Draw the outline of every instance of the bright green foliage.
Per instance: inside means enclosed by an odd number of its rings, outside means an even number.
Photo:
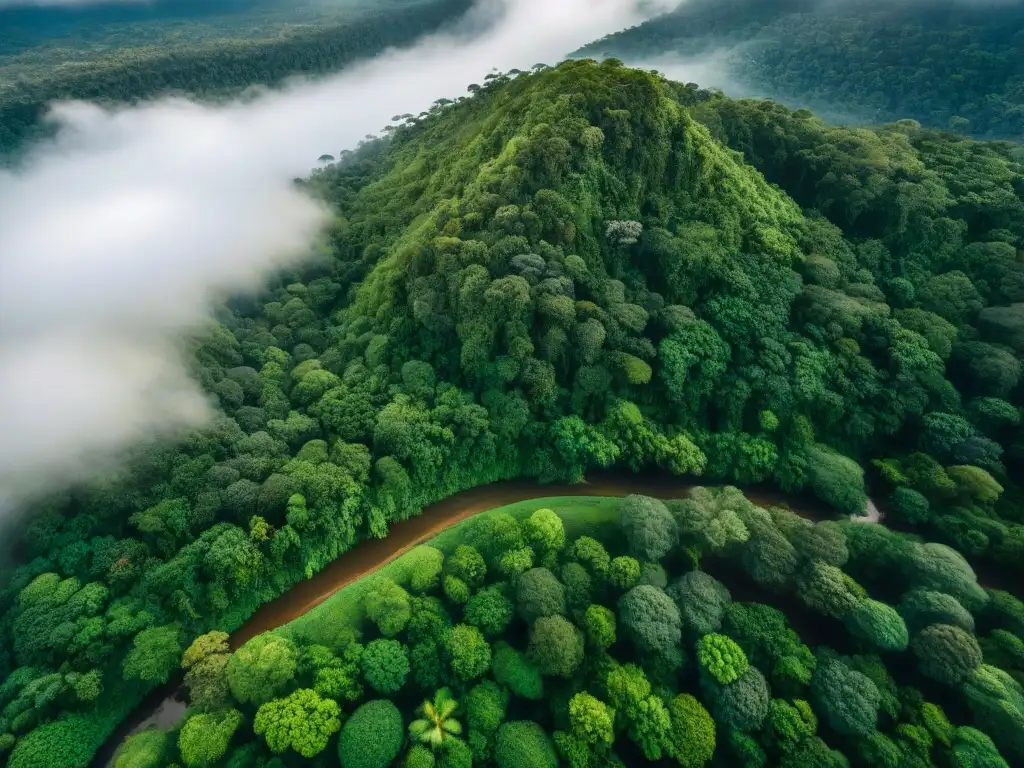
[[[523,528],[527,541],[540,553],[555,551],[560,551],[565,545],[565,533],[562,521],[553,510],[543,508],[535,511],[523,524]]]
[[[856,609],[845,618],[844,622],[851,634],[875,649],[882,651],[901,651],[906,649],[909,642],[909,636],[907,627],[899,613],[892,607],[884,603],[868,599],[860,602]]]
[[[264,633],[255,637],[234,653],[227,665],[227,675],[232,695],[240,702],[258,704],[271,700],[295,676],[298,664],[298,653],[294,644],[286,638],[270,633]]]
[[[811,692],[816,710],[837,733],[854,736],[865,736],[875,730],[881,697],[878,688],[866,675],[852,669],[837,658],[824,656],[819,658],[811,683]]]
[[[681,636],[681,623],[678,609],[673,601],[664,591],[648,585],[634,587],[618,601],[618,612],[622,625],[636,646],[643,652],[659,652],[679,644]]]
[[[487,567],[483,557],[477,549],[468,545],[459,545],[449,557],[445,563],[445,572],[461,580],[471,587],[478,587],[482,584],[487,571]]]
[[[983,732],[971,727],[960,727],[956,729],[953,741],[953,751],[955,768],[1009,768],[1009,764],[1003,758],[990,738]]]
[[[1016,763],[1024,759],[1024,691],[1024,687],[1005,670],[983,664],[975,670],[964,686],[963,691],[976,722],[990,734],[1002,753]]]
[[[265,737],[269,749],[276,754],[291,749],[306,758],[312,758],[325,749],[331,736],[340,729],[340,709],[337,703],[330,699],[323,699],[311,689],[299,689],[283,699],[278,699],[262,704],[257,712],[253,725],[254,732]]]
[[[542,673],[551,676],[570,677],[584,660],[584,645],[583,636],[573,624],[561,616],[539,617],[531,629],[528,653],[529,657]]]
[[[598,650],[607,650],[616,642],[616,616],[610,609],[600,605],[593,604],[588,606],[585,612],[582,625],[587,643],[592,647]]]
[[[658,562],[678,541],[678,527],[664,503],[659,500],[639,495],[630,495],[625,498],[620,506],[621,526],[631,553],[639,559],[648,562]]]
[[[503,641],[498,641],[493,649],[492,662],[492,672],[497,682],[507,687],[518,697],[536,701],[543,698],[543,683],[541,671],[527,656],[513,648]]]
[[[423,545],[419,545],[404,556],[410,564],[410,577],[409,586],[414,592],[421,593],[432,591],[439,583],[444,563],[444,556],[442,552],[433,547]]]
[[[437,763],[440,768],[472,768],[473,764],[473,753],[470,747],[464,741],[453,739],[447,739],[437,754]]]
[[[688,694],[680,694],[671,701],[668,707],[671,725],[665,747],[668,754],[684,768],[700,768],[713,758],[716,745],[715,724],[710,714],[696,698]]]
[[[451,669],[460,680],[467,681],[474,679],[485,673],[490,666],[491,658],[491,649],[481,631],[477,627],[460,624],[453,627],[445,637],[445,648]]]
[[[924,629],[912,639],[911,645],[921,673],[930,678],[950,686],[959,686],[982,664],[983,654],[975,638],[960,628],[942,624],[932,624]]]
[[[729,637],[719,634],[709,634],[702,637],[697,644],[698,659],[702,668],[716,680],[720,685],[728,685],[742,676],[749,667],[748,660],[742,649]]]
[[[792,752],[801,742],[813,736],[817,729],[817,720],[809,704],[802,700],[795,700],[791,703],[781,699],[774,699],[770,702],[766,723],[768,737],[775,752],[780,754]]]
[[[921,719],[922,723],[937,743],[946,746],[950,745],[954,735],[954,728],[945,714],[944,710],[939,705],[926,701],[921,707]]]
[[[416,711],[420,716],[409,724],[409,735],[413,741],[428,745],[433,751],[442,747],[446,741],[459,736],[462,732],[462,725],[454,716],[459,704],[452,696],[448,689],[440,689],[435,694],[433,700],[425,700]]]
[[[798,695],[809,684],[817,661],[810,649],[802,643],[798,635],[789,627],[785,617],[780,611],[768,605],[731,603],[726,610],[723,630],[738,643],[754,666],[770,671],[773,687],[778,694]]]
[[[235,709],[227,709],[211,714],[201,714],[190,717],[183,726],[178,736],[178,744],[183,763],[190,768],[208,768],[218,761],[227,751],[232,738],[243,720],[242,714]]]
[[[720,582],[702,571],[690,571],[671,585],[667,592],[677,604],[681,616],[683,629],[691,636],[697,637],[717,631],[721,626],[725,610],[731,601],[731,596],[727,588]]]
[[[558,762],[554,746],[551,740],[540,725],[531,721],[514,721],[503,724],[497,732],[495,744],[495,760],[499,768],[557,768]]]
[[[123,670],[125,680],[137,679],[150,683],[165,683],[177,667],[182,652],[181,639],[181,629],[177,624],[144,629],[134,639],[132,649],[125,658]]]
[[[377,625],[381,633],[386,637],[394,637],[406,627],[411,615],[410,595],[404,589],[388,579],[384,579],[363,599],[367,617]]]
[[[521,575],[516,586],[517,592],[516,596],[519,615],[528,623],[533,623],[536,619],[566,613],[566,606],[564,588],[551,571],[545,568],[534,568]]]
[[[631,583],[611,557],[626,555],[682,573],[706,562],[726,579],[739,567],[763,586],[847,623],[877,648],[900,647],[898,622],[869,602],[854,577],[887,603],[909,590],[945,594],[976,616],[990,661],[1011,665],[1015,650],[996,629],[1024,635],[1011,603],[986,593],[957,549],[1012,586],[1024,548],[1018,473],[1024,207],[1015,149],[900,125],[850,131],[768,102],[738,101],[609,63],[573,62],[525,75],[495,75],[458,103],[441,103],[299,184],[336,209],[322,260],[270,282],[260,299],[219,308],[219,323],[189,345],[196,380],[221,403],[223,413],[174,445],[144,445],[116,478],[40,502],[12,543],[2,618],[0,744],[13,763],[46,762],[71,709],[79,738],[62,752],[91,750],[119,705],[173,669],[166,628],[180,625],[180,643],[216,628],[236,627],[258,606],[439,498],[506,477],[576,480],[598,466],[706,474],[713,483],[771,483],[795,493],[808,490],[848,513],[864,507],[863,472],[849,456],[871,466],[917,520],[915,540],[877,525],[803,524],[784,511],[756,507],[734,488],[697,490],[684,502],[626,501],[621,536],[605,530],[560,551],[550,515],[524,525],[508,514],[485,515],[465,528],[476,550],[441,565],[447,608],[467,625],[488,623],[466,604],[503,574],[513,588],[536,563],[561,578],[565,607],[538,597],[534,620],[564,615],[588,634],[593,651],[552,694],[553,726],[569,737],[568,700],[582,690],[611,703],[604,681],[616,655],[641,662],[653,690],[632,704],[634,722],[617,724],[649,756],[668,751],[666,703],[693,680],[681,673],[681,641],[720,630],[742,647],[753,669],[725,687],[706,674],[705,700],[721,719],[722,760],[759,761],[762,737],[734,731],[757,726],[766,674],[777,698],[803,699],[816,662],[783,620],[756,606],[721,605],[720,593],[675,599],[679,622],[655,600],[623,602],[618,619],[632,647],[584,624],[589,605],[613,607],[616,585],[661,594],[665,579]],[[198,706],[210,714],[227,705],[223,675],[247,718],[264,702],[299,689],[358,702],[361,668],[382,689],[381,653],[347,655],[324,609],[281,635],[305,647],[290,664],[279,646],[261,656],[211,648],[187,666]],[[418,697],[457,681],[443,647],[451,617],[421,601],[390,593],[372,613],[384,631],[408,646]],[[898,752],[910,768],[923,759],[912,693],[898,690],[878,660],[849,659],[878,689],[881,737],[843,737],[883,762]],[[962,696],[1011,763],[1022,761],[1014,736],[1018,694],[1003,676],[970,663],[937,698]],[[969,629],[951,605],[924,605],[912,612],[917,656],[935,624]],[[406,586],[412,593],[436,588],[438,554],[423,550]],[[776,760],[829,766],[834,760],[812,737]],[[512,652],[519,688],[536,697],[541,677]],[[493,760],[494,738],[481,732],[466,737],[480,765]],[[231,749],[233,768],[262,759],[250,742]],[[982,83],[971,64],[944,81]],[[466,757],[456,748],[436,757],[454,763]],[[990,48],[968,35],[970,55]],[[751,12],[724,14],[751,24]]]
[[[488,679],[472,687],[463,699],[463,708],[466,714],[467,724],[472,731],[476,731],[486,734],[493,734],[504,720],[509,700],[509,692]]]
[[[405,739],[405,730],[400,710],[388,700],[373,700],[358,707],[345,723],[338,742],[338,756],[343,768],[387,768],[399,755]]]
[[[522,547],[517,549],[506,552],[499,558],[498,565],[498,570],[508,578],[513,578],[527,571],[534,566],[534,551],[528,547]]]
[[[366,681],[377,691],[384,694],[394,694],[404,686],[410,669],[408,649],[398,641],[391,639],[378,639],[367,644],[360,660],[361,668]]]
[[[227,667],[230,657],[227,632],[211,632],[200,636],[187,648],[182,656],[181,665],[186,671],[185,684],[189,691],[191,707],[199,711],[208,711],[218,709],[227,704],[230,694],[227,675]]]
[[[495,556],[510,550],[522,547],[526,542],[520,525],[512,516],[505,513],[493,513],[483,516],[473,527],[469,533],[469,541],[488,562],[493,562]],[[453,571],[457,575],[464,578],[469,574]],[[467,583],[475,585],[474,581],[471,577]],[[453,556],[458,555],[458,548]]]
[[[585,692],[575,694],[569,703],[569,717],[572,736],[591,745],[611,744],[614,739],[613,724],[613,714],[605,703]]]
[[[430,749],[422,745],[416,744],[411,747],[406,756],[403,764],[404,768],[433,768],[435,764],[435,758]]]
[[[640,577],[640,564],[636,559],[626,556],[620,556],[612,559],[609,567],[608,578],[612,585],[621,590],[627,590],[636,585]]]
[[[580,536],[570,546],[567,553],[571,559],[584,565],[592,576],[602,578],[607,575],[610,565],[610,557],[604,545],[589,536]]]
[[[656,760],[660,758],[671,728],[671,720],[663,702],[651,692],[651,686],[642,669],[631,664],[613,666],[607,674],[606,685],[609,701],[615,709],[618,726],[625,729],[629,737],[644,753],[649,760]]]
[[[491,586],[481,590],[470,598],[465,607],[464,618],[467,623],[482,630],[486,636],[491,637],[499,635],[505,630],[513,618],[514,606],[499,587]]]
[[[443,584],[444,594],[449,600],[457,605],[461,605],[467,603],[471,595],[471,591],[469,585],[461,579],[455,576],[448,575],[444,577]]]
[[[114,768],[158,768],[161,763],[161,758],[168,742],[168,737],[166,733],[157,729],[145,729],[128,737],[116,752],[113,762]]]

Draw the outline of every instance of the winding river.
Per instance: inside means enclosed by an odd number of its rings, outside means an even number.
[[[642,494],[663,499],[683,498],[696,484],[683,478],[661,475],[594,473],[582,484],[540,484],[531,480],[502,481],[458,493],[425,508],[421,515],[395,524],[386,538],[364,540],[311,578],[298,583],[285,593],[260,607],[230,638],[231,649],[236,649],[255,636],[283,625],[306,613],[346,586],[377,569],[453,525],[484,511],[526,500],[565,496],[590,496],[623,497],[632,494]],[[109,768],[119,745],[130,735],[147,727],[170,728],[184,716],[186,707],[184,689],[179,678],[151,693],[134,713],[124,721],[94,758],[91,768]],[[805,499],[787,496],[766,486],[754,486],[743,489],[748,498],[762,506],[784,506],[810,520],[830,519],[835,516]]]

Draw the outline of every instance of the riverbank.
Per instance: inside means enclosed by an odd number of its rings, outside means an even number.
[[[393,525],[387,538],[364,540],[308,580],[299,583],[279,597],[261,606],[230,638],[230,647],[235,650],[257,635],[283,626],[314,609],[340,590],[388,564],[417,545],[426,542],[449,528],[482,512],[520,502],[561,497],[597,496],[620,498],[636,493],[664,499],[683,498],[700,483],[678,476],[596,473],[580,484],[539,484],[532,480],[503,481],[460,492],[425,508],[420,515]],[[166,714],[159,719],[161,727],[172,727],[176,721],[168,722],[167,713],[180,712],[179,719],[184,713],[180,703],[184,698],[180,677],[161,690],[168,692],[158,699],[149,698],[119,727],[90,764],[91,768],[111,768],[117,748],[128,736],[154,724],[158,711]],[[754,486],[744,489],[745,496],[759,506],[783,506],[810,520],[836,519],[835,513],[806,499],[790,497],[768,486]]]

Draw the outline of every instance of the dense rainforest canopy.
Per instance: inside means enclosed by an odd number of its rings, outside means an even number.
[[[2,578],[0,747],[11,768],[81,766],[143,692],[218,652],[181,655],[200,634],[234,629],[260,605],[369,537],[457,490],[512,476],[578,480],[592,467],[652,468],[740,485],[768,481],[852,515],[864,512],[868,483],[894,523],[931,541],[914,570],[919,588],[902,630],[890,605],[869,601],[832,566],[829,535],[805,544],[824,552],[807,599],[884,653],[917,642],[926,678],[955,691],[967,685],[989,710],[1020,715],[1021,603],[1008,593],[980,590],[963,556],[997,585],[1019,583],[1024,565],[1024,505],[1014,478],[1022,466],[1020,360],[1024,350],[1024,171],[1005,144],[985,144],[903,122],[873,130],[840,128],[769,102],[734,101],[607,60],[490,76],[457,102],[446,102],[299,182],[338,210],[320,263],[283,276],[264,296],[223,308],[218,324],[195,343],[195,374],[222,408],[216,423],[176,444],[141,447],[123,473],[38,505],[18,544],[19,563]],[[284,694],[252,727],[275,752],[292,737],[274,724],[299,712],[316,724],[316,740],[334,738],[343,688],[286,690],[271,664],[264,678],[235,678],[232,695],[243,702]],[[715,715],[742,736],[759,727],[764,673],[751,676],[731,644],[713,638],[696,650],[713,691],[724,685],[737,699]],[[866,734],[881,678],[869,662],[818,659],[819,690],[849,690],[850,708],[819,714],[835,734]],[[683,524],[669,515],[612,572],[611,584],[632,584],[638,567],[664,558],[678,533],[718,547],[734,529],[715,512]],[[785,592],[799,561],[787,539],[756,513],[743,524],[759,531],[743,560],[752,578]],[[912,557],[868,525],[858,544],[873,564],[848,575],[865,585]],[[389,676],[402,667],[400,642],[385,636],[359,663],[386,694]],[[966,750],[1000,749],[1008,760],[1020,759],[1011,724],[965,733]],[[585,699],[576,708],[589,724],[572,738],[607,740],[600,707]],[[494,735],[496,761],[506,744],[532,739],[548,755],[538,724]],[[675,631],[659,626],[630,637],[639,649],[665,648]],[[1005,633],[979,646],[969,633],[989,604],[997,615],[985,628]],[[808,729],[801,691],[777,716],[796,729]],[[623,624],[658,610],[640,598],[615,607]],[[458,643],[469,650],[450,669],[474,670],[477,635],[465,629]],[[242,714],[192,727],[231,738]],[[542,600],[519,615],[534,626],[557,612]],[[548,598],[562,589],[542,574],[529,577]],[[689,701],[670,700],[683,717],[701,718]],[[358,749],[360,741],[341,732],[337,750]],[[580,631],[555,622],[545,632],[564,637]],[[453,581],[454,603],[471,595]],[[291,652],[254,648],[261,659]],[[897,602],[882,586],[872,600]]]
[[[947,0],[924,2],[888,2],[881,0],[687,0],[673,12],[591,44],[579,53],[586,56],[616,56],[638,64],[670,53],[699,62],[710,56],[724,68],[717,76],[747,94],[773,98],[796,107],[807,107],[836,120],[875,124],[910,118],[930,127],[986,138],[1024,139],[1024,3]]]
[[[389,46],[404,45],[465,13],[472,0],[424,0],[403,3],[402,7],[372,8],[356,2],[344,20],[289,25],[279,21],[275,27],[250,29],[243,21],[222,22],[227,29],[217,26],[203,38],[190,29],[187,38],[163,30],[166,23],[146,32],[155,39],[148,41],[134,29],[112,24],[102,40],[87,39],[80,44],[90,56],[77,51],[68,62],[68,43],[51,47],[42,44],[16,55],[0,56],[0,157],[15,151],[27,140],[40,137],[50,129],[42,121],[49,103],[61,99],[125,102],[177,93],[205,99],[234,96],[251,85],[276,85],[295,75],[320,75],[335,72],[356,59],[372,57]],[[247,25],[270,24],[258,14]],[[105,52],[98,56],[91,52],[98,48]]]

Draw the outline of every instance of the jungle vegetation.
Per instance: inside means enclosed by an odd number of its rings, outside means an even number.
[[[636,64],[668,54],[697,59],[726,52],[722,76],[745,94],[773,98],[794,107],[806,107],[837,120],[876,124],[909,118],[930,127],[983,138],[1024,139],[1024,5],[1018,2],[966,3],[950,0],[931,2],[885,2],[881,0],[688,0],[673,12],[584,47],[579,56],[616,56]]]
[[[140,446],[120,474],[39,503],[19,535],[18,562],[0,578],[0,750],[10,768],[82,766],[140,696],[184,669],[194,699],[216,702],[148,753],[194,765],[222,765],[236,737],[288,765],[310,751],[324,764],[386,764],[414,718],[421,766],[453,732],[447,720],[482,734],[497,765],[513,766],[511,744],[534,743],[540,766],[557,754],[579,766],[627,755],[692,754],[675,740],[695,731],[706,745],[710,711],[722,759],[777,759],[791,747],[810,765],[887,765],[999,765],[1021,760],[1023,608],[1018,593],[1024,560],[1024,507],[1019,486],[1024,324],[1024,172],[1008,144],[982,143],[906,121],[873,129],[841,128],[770,102],[732,100],[607,59],[495,75],[297,182],[336,207],[325,260],[280,276],[262,297],[230,304],[194,346],[194,374],[221,405],[220,419],[177,444]],[[816,526],[731,501],[733,516],[711,504],[622,515],[627,549],[560,544],[555,523],[495,530],[458,567],[445,557],[438,585],[426,578],[379,596],[365,641],[335,642],[316,663],[269,636],[230,656],[223,639],[258,607],[368,538],[456,491],[507,477],[580,480],[590,468],[654,469],[740,486],[767,481],[851,516],[863,513],[869,487],[898,532],[863,524]],[[723,593],[693,571],[734,556],[756,586],[780,596],[783,621],[797,622],[797,603],[831,619],[801,624],[814,666],[805,653],[757,639],[760,628],[726,631],[666,591],[654,562],[699,593],[697,606]],[[394,708],[413,670],[412,594],[436,597],[453,622],[437,647],[438,676]],[[525,658],[572,695],[551,713],[489,720],[468,720],[469,701],[539,684]],[[594,637],[568,602],[583,573],[592,582]],[[516,619],[505,628],[485,617],[510,595],[514,581]],[[511,670],[472,694],[499,656]],[[627,669],[614,687],[595,663]],[[525,657],[523,632],[547,638]],[[366,743],[366,731],[386,727],[394,737]],[[301,736],[285,725],[297,718],[310,726]],[[519,600],[524,578],[538,600]],[[673,718],[703,724],[672,731]],[[756,614],[734,626],[776,621]]]
[[[300,75],[313,76],[331,73],[358,59],[370,57],[389,46],[406,44],[465,13],[472,0],[394,0],[382,8],[354,2],[342,6],[346,13],[339,17],[305,19],[301,13],[247,14],[242,17],[228,16],[196,28],[196,21],[178,31],[165,19],[139,31],[138,25],[110,24],[82,40],[47,40],[0,58],[0,157],[14,152],[28,140],[44,136],[51,129],[41,121],[51,100],[84,99],[93,101],[127,103],[159,95],[182,94],[206,100],[234,96],[252,85],[275,86],[290,77]],[[0,8],[0,25],[5,12]]]

